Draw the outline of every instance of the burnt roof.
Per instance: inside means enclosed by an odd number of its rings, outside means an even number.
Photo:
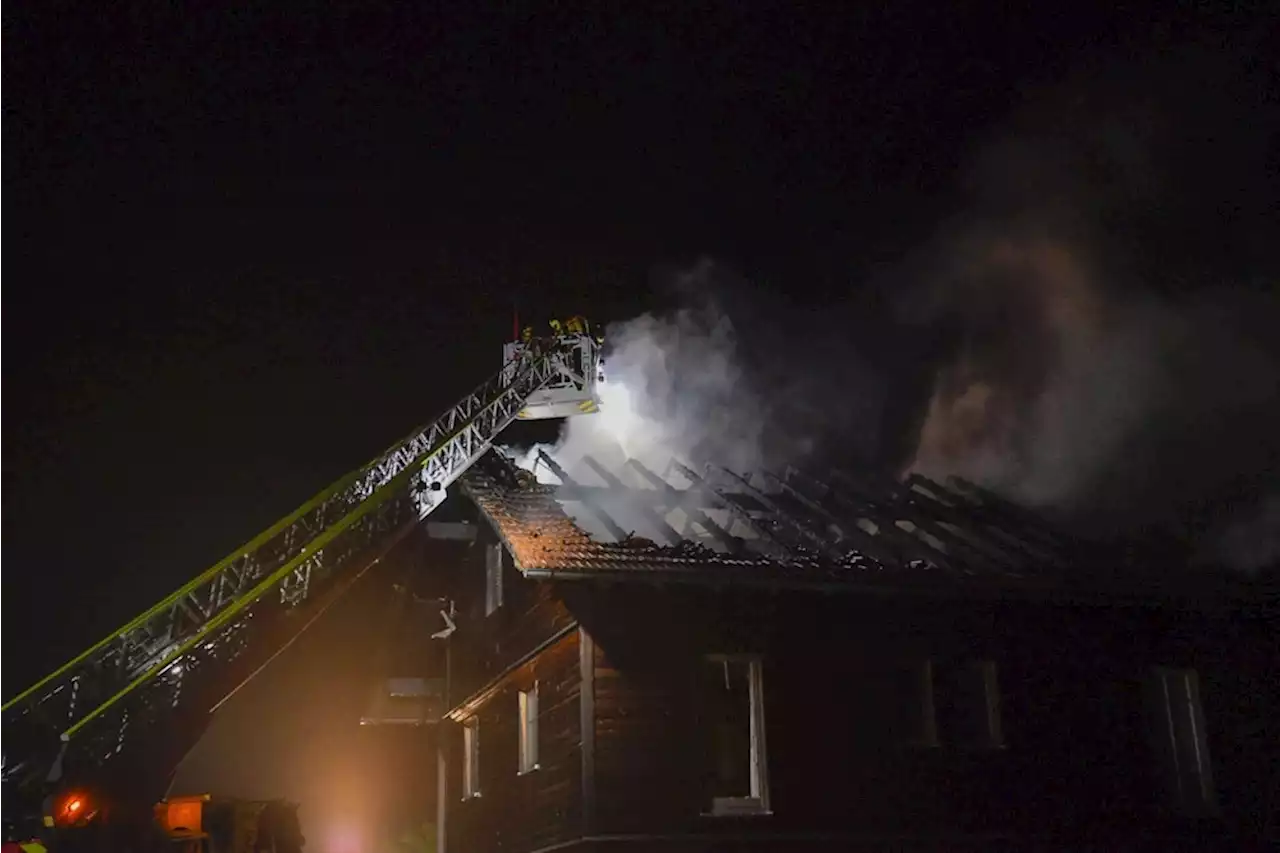
[[[631,458],[611,468],[587,456],[569,472],[543,453],[539,460],[560,482],[541,483],[499,451],[491,452],[463,478],[463,489],[494,527],[522,572],[541,577],[583,579],[612,577],[702,581],[731,584],[918,587],[939,590],[969,587],[1042,589],[1055,587],[1073,566],[1094,558],[1089,549],[1036,516],[970,483],[954,479],[946,485],[915,475],[904,481],[848,471],[759,473],[749,478],[713,465],[697,471],[675,459],[660,473]]]

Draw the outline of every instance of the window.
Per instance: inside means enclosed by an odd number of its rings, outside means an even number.
[[[936,714],[937,737],[945,745],[966,748],[991,749],[1003,747],[1003,737],[996,663],[989,660],[963,660],[959,661],[940,661],[931,666],[933,701]]]
[[[873,693],[868,699],[871,704],[869,726],[876,738],[884,737],[885,742],[924,747],[937,746],[936,716],[934,706],[932,665],[929,660],[889,662],[872,673]]]
[[[463,777],[463,793],[464,799],[480,796],[479,771],[479,753],[478,718],[472,717],[463,722],[464,746]]]
[[[523,774],[538,769],[538,692],[536,682],[530,691],[519,691],[519,773]]]
[[[503,567],[505,550],[503,545],[499,543],[489,544],[486,550],[486,576],[485,609],[486,616],[495,612],[503,603]]]
[[[769,807],[761,660],[757,657],[716,655],[707,659],[702,670],[702,695],[709,730],[708,777],[710,788],[710,814],[717,815],[752,814],[768,813]]]
[[[996,663],[989,660],[927,660],[910,662],[889,662],[874,673],[875,706],[871,729],[888,742],[920,747],[1001,748],[1003,744]]]
[[[1214,791],[1197,672],[1192,669],[1161,668],[1152,670],[1147,685],[1148,706],[1157,758],[1171,806],[1188,815],[1207,815],[1216,812],[1216,795]]]

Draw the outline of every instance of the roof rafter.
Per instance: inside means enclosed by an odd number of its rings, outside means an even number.
[[[766,471],[750,477],[717,465],[698,470],[675,458],[666,467],[670,481],[633,457],[617,468],[589,455],[570,466],[541,451],[534,457],[560,480],[559,484],[541,483],[499,453],[475,469],[464,482],[467,492],[498,529],[522,570],[581,577],[640,572],[650,577],[701,578],[714,582],[770,583],[770,579],[803,582],[945,584],[976,580],[1039,588],[1060,576],[1058,562],[1066,555],[1081,553],[1044,523],[1032,532],[1014,512],[960,486],[956,491],[916,476],[901,482],[872,474],[832,470],[827,481],[793,467],[783,475]],[[657,542],[628,528],[657,535]]]
[[[691,521],[703,527],[706,532],[722,544],[732,553],[740,551],[742,546],[738,540],[712,519],[699,507],[689,499],[702,493],[697,490],[682,493],[637,460],[632,457],[626,464],[655,486],[655,490],[666,496],[671,508],[684,511]]]
[[[623,528],[597,503],[590,501],[583,501],[584,505],[588,511],[599,520],[615,539],[620,541],[629,538],[630,534]],[[565,469],[561,466],[544,451],[539,448],[538,453],[539,460],[545,464],[562,483],[571,486],[578,485]]]
[[[829,559],[838,560],[842,555],[834,544],[828,539],[817,534],[806,525],[797,520],[794,515],[783,511],[768,495],[752,486],[748,479],[725,468],[719,466],[717,470],[725,477],[739,485],[764,506],[770,510],[779,524],[793,530],[812,547],[816,549]]]
[[[775,534],[734,501],[686,465],[672,458],[671,465],[691,483],[693,488],[701,489],[705,493],[718,498],[722,507],[729,510],[734,517],[756,533],[759,538],[750,541],[751,545],[757,548],[768,556],[785,561],[791,556],[787,547],[777,539]]]
[[[676,545],[684,538],[660,515],[650,506],[644,503],[633,501],[633,506],[637,513],[646,521],[671,545]],[[589,455],[584,455],[583,462],[611,487],[617,489],[626,490],[625,484],[601,464]],[[636,490],[629,490],[627,495],[631,497]]]

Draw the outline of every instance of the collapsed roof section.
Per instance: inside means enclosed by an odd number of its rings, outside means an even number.
[[[869,583],[947,585],[948,581],[984,580],[1012,586],[1043,586],[1081,558],[1076,546],[1033,515],[971,484],[955,480],[950,488],[916,475],[904,482],[832,470],[820,477],[795,470],[746,477],[713,465],[697,471],[675,459],[660,473],[633,458],[612,469],[587,456],[570,472],[542,451],[536,461],[553,473],[559,484],[543,484],[500,452],[492,452],[463,479],[464,490],[494,526],[522,572],[569,579],[640,573],[654,579],[799,585],[864,585]]]

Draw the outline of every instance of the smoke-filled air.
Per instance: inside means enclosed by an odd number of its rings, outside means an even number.
[[[1280,231],[1276,211],[1248,204],[1248,186],[1267,165],[1268,148],[1247,133],[1230,143],[1182,121],[1188,104],[1223,103],[1221,122],[1248,122],[1247,99],[1219,97],[1240,82],[1229,71],[1188,76],[1170,66],[1142,72],[1098,70],[1035,94],[976,149],[962,175],[958,212],[938,223],[930,240],[905,253],[889,271],[851,267],[850,295],[877,293],[881,298],[801,310],[746,284],[714,262],[704,261],[674,279],[682,308],[609,325],[601,414],[567,420],[552,454],[573,473],[586,453],[613,467],[630,456],[661,472],[673,456],[695,465],[713,461],[742,473],[787,467],[873,464],[901,475],[913,471],[938,479],[963,475],[1092,535],[1165,536],[1191,543],[1199,560],[1255,571],[1280,557],[1277,468],[1280,457],[1280,350],[1274,238]],[[922,379],[872,352],[888,337],[930,364]],[[1197,198],[1221,199],[1217,207],[1190,209],[1181,199],[1194,183]],[[521,463],[555,480],[524,448]],[[876,344],[859,331],[876,327]]]
[[[865,444],[875,426],[879,387],[870,369],[850,353],[823,372],[793,370],[808,358],[795,352],[797,326],[769,333],[761,316],[727,306],[725,297],[750,297],[753,309],[769,299],[712,262],[703,262],[665,282],[683,304],[667,315],[649,314],[607,326],[599,415],[567,419],[552,455],[571,472],[579,470],[582,457],[587,454],[614,469],[631,457],[660,472],[673,458],[699,466],[710,462],[746,474],[802,463],[814,455],[823,439],[841,431],[855,444]],[[522,465],[535,469],[538,447],[517,453]],[[824,393],[835,380],[849,392],[836,402]],[[540,477],[552,478],[545,468],[538,468]]]

